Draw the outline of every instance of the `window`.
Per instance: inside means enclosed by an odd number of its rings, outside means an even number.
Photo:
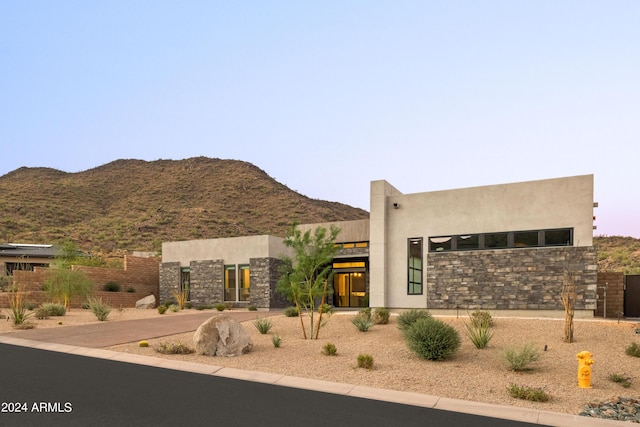
[[[236,269],[235,265],[225,265],[224,284],[224,301],[236,301],[236,292],[237,288],[236,283]]]
[[[410,238],[408,241],[408,295],[419,295],[423,293],[423,276],[422,272],[423,258],[422,254],[423,242],[422,238]]]
[[[240,290],[239,301],[250,301],[250,270],[249,265],[239,265],[240,275]]]
[[[573,246],[573,228],[559,229],[518,231],[462,235],[448,236],[435,236],[429,238],[429,252],[499,249],[510,248],[553,246]]]
[[[189,301],[190,299],[190,268],[188,267],[184,267],[180,269],[182,270],[181,271],[180,292],[186,291],[187,295],[187,299],[185,300]]]

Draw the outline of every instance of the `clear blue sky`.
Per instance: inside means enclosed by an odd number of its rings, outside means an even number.
[[[369,181],[384,178],[404,193],[410,193],[586,174],[595,174],[596,234],[640,236],[640,0],[381,1],[168,1],[2,0],[0,6],[0,176],[23,166],[46,166],[73,173],[124,158],[151,160],[202,156],[249,161],[286,186],[312,198],[342,202],[368,210]]]

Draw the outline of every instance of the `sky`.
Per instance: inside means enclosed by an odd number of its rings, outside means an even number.
[[[21,167],[49,167],[68,172],[84,171],[118,159],[177,160],[198,156],[249,161],[289,188],[312,198],[340,202],[368,210],[370,181],[384,179],[405,194],[588,174],[594,174],[597,235],[640,236],[640,0],[567,1],[559,0],[385,1],[199,1],[127,0],[97,1],[2,0],[0,10],[0,176]]]

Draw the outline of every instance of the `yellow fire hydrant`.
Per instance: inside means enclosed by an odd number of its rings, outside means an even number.
[[[579,363],[578,370],[578,382],[579,388],[591,388],[591,365],[595,362],[592,358],[592,354],[587,351],[583,351],[577,354],[577,358]]]

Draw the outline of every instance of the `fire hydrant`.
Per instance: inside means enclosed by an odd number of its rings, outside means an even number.
[[[583,351],[577,354],[577,358],[579,363],[578,370],[578,382],[579,388],[591,388],[591,365],[595,362],[592,358],[592,354],[587,351]]]

